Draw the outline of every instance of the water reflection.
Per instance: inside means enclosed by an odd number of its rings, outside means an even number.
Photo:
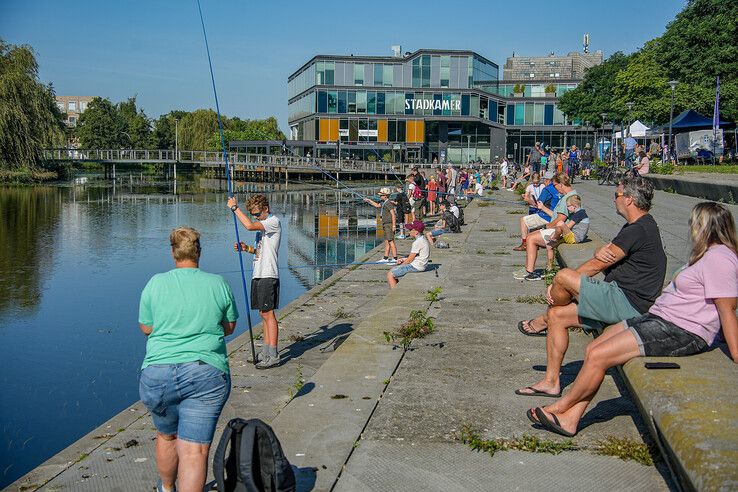
[[[101,175],[87,174],[61,186],[0,188],[0,384],[3,389],[0,407],[3,423],[0,433],[0,489],[138,399],[136,374],[144,353],[145,340],[136,328],[139,293],[152,274],[173,268],[168,246],[168,231],[181,224],[191,225],[203,233],[202,269],[222,274],[231,284],[240,306],[245,306],[236,254],[231,250],[234,239],[232,218],[226,207],[225,183],[194,174],[178,174],[176,195],[173,182],[162,176],[139,173],[118,174],[113,182],[101,179]],[[281,300],[285,304],[337,271],[334,265],[353,262],[382,241],[376,234],[376,210],[351,200],[334,188],[289,184],[235,183],[240,199],[253,192],[267,192],[273,212],[281,218],[284,234],[280,252]],[[241,229],[242,240],[253,241],[253,234]],[[246,322],[242,322],[235,335],[243,333]]]
[[[56,189],[51,187],[26,188],[22,187],[0,187],[0,256],[0,315],[11,310],[32,313],[40,302],[42,277],[47,271],[51,262],[49,253],[55,246],[48,239],[54,236],[55,225],[61,208],[61,201]]]

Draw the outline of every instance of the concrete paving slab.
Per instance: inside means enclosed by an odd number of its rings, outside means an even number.
[[[336,486],[335,491],[405,491],[409,490],[444,491],[514,490],[531,491],[565,490],[570,491],[610,490],[617,491],[669,490],[663,479],[653,468],[615,458],[579,452],[565,452],[558,455],[529,453],[520,451],[498,452],[492,457],[488,454],[471,450],[462,444],[431,442],[362,440],[352,456],[352,460]]]

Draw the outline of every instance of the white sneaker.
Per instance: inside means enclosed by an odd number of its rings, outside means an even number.
[[[517,280],[524,280],[528,274],[528,272],[524,269],[526,268],[523,268],[514,272],[513,273],[513,278]]]

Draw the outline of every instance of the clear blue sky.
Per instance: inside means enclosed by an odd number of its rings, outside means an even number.
[[[631,52],[660,34],[685,4],[685,0],[624,0],[616,2],[573,0],[565,2],[540,1],[391,1],[254,2],[223,0],[201,0],[210,44],[222,113],[249,119],[276,115],[283,130],[287,129],[287,76],[316,54],[390,55],[390,45],[401,44],[404,52],[424,48],[474,50],[502,66],[513,51],[520,55],[544,55],[553,50],[557,54],[581,50],[582,33],[590,32],[590,49],[602,49],[606,57],[616,51]],[[0,0],[0,37],[13,44],[29,44],[37,51],[41,80],[53,83],[58,95],[100,95],[116,102],[133,95],[151,118],[174,109],[190,110],[214,106],[204,44],[195,0],[127,0],[123,1],[77,0]]]

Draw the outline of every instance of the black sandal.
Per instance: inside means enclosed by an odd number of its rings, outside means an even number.
[[[520,332],[527,336],[536,337],[545,337],[547,333],[547,328],[537,332],[533,331],[529,331],[525,330],[523,323],[527,322],[523,320],[518,323],[518,328]],[[528,328],[531,328],[531,323],[534,319],[529,319],[531,320],[527,320]]]

